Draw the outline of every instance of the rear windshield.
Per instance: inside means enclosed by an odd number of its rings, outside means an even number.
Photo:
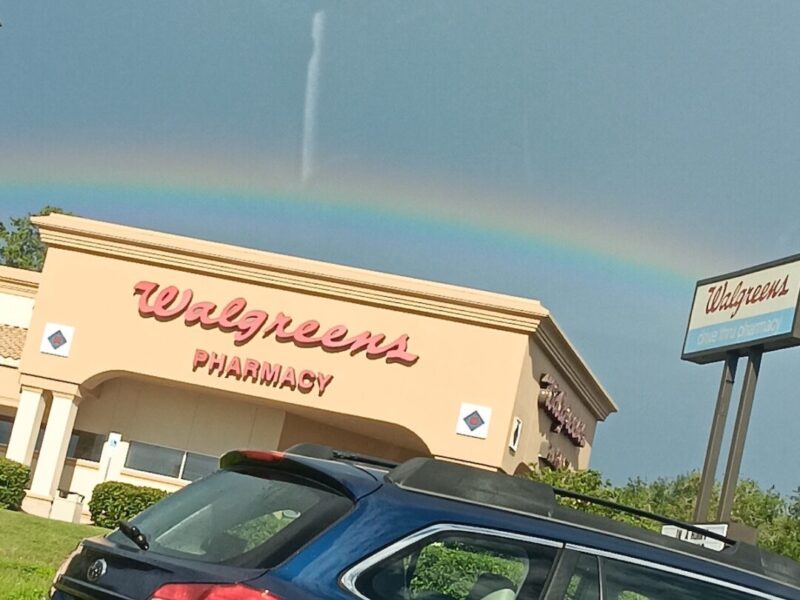
[[[180,490],[150,508],[131,521],[146,537],[150,545],[149,552],[174,557],[218,564],[226,564],[250,568],[271,566],[280,562],[351,509],[352,501],[309,480],[258,470],[219,471]],[[134,544],[118,530],[108,537],[115,542],[126,545]]]

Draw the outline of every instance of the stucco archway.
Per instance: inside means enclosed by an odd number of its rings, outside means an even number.
[[[120,370],[101,373],[91,377],[81,385],[82,397],[75,420],[69,454],[59,478],[59,489],[72,491],[88,499],[95,484],[105,480],[116,480],[174,491],[213,468],[219,456],[229,450],[239,448],[283,450],[297,443],[320,443],[350,451],[400,461],[416,456],[430,456],[430,450],[416,434],[398,425],[316,409],[285,405],[279,402],[142,376]]]

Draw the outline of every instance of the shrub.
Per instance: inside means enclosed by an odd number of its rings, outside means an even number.
[[[450,544],[434,543],[424,548],[420,554],[411,584],[412,592],[435,592],[451,598],[463,599],[468,597],[472,585],[482,573],[491,573],[506,577],[518,586],[525,577],[523,561],[495,554],[488,551],[477,551],[468,547],[463,548],[458,544]]]
[[[168,495],[168,492],[154,488],[113,481],[109,481],[98,484],[94,489],[88,506],[94,523],[100,527],[115,528],[119,520],[130,519]]]
[[[0,457],[0,508],[7,508],[18,511],[25,495],[25,487],[29,481],[30,473],[30,468],[20,463],[4,458]]]

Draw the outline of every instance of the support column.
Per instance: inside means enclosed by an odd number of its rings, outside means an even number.
[[[709,508],[726,424],[738,361],[738,355],[734,353],[728,353],[725,362],[722,373],[714,416],[712,422],[706,455],[700,482],[700,487],[696,501],[694,516],[694,523],[705,523],[708,519]]]
[[[40,429],[45,408],[45,402],[43,396],[43,390],[37,388],[21,387],[19,403],[14,421],[6,454],[6,458],[22,463],[30,467],[38,434]]]
[[[731,516],[747,432],[749,424],[763,350],[761,347],[747,350],[748,361],[735,423],[731,443],[725,474],[722,486],[717,518],[718,522],[729,522]]]
[[[79,398],[75,396],[54,392],[43,441],[39,454],[30,489],[22,507],[27,511],[48,517],[53,498],[56,494],[77,412]]]

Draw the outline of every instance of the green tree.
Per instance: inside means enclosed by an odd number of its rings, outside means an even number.
[[[685,521],[691,521],[700,479],[698,471],[671,478],[659,478],[652,482],[648,482],[640,478],[631,479],[623,486],[618,489],[618,498],[620,503],[638,508],[650,512]]]
[[[737,486],[732,515],[733,519],[759,529],[761,542],[765,534],[771,534],[780,520],[789,516],[787,501],[773,488],[762,490],[755,481],[748,479],[740,481]]]
[[[9,226],[0,222],[0,264],[12,267],[37,271],[42,271],[46,250],[41,241],[38,231],[31,221],[31,217],[47,215],[52,213],[71,214],[58,207],[46,206],[36,213],[30,213],[23,217],[11,218]]]
[[[787,504],[786,516],[777,520],[770,529],[771,536],[767,537],[762,543],[760,535],[759,537],[760,543],[766,547],[772,550],[800,560],[800,488],[797,488],[790,498]]]
[[[640,478],[631,479],[623,486],[615,486],[605,479],[597,471],[533,470],[531,477],[556,487],[619,503],[642,510],[686,522],[691,522],[700,478],[698,471],[669,478],[660,478],[650,482]],[[800,487],[788,500],[772,488],[764,490],[753,480],[743,479],[737,485],[732,518],[736,521],[758,529],[758,546],[800,561]],[[585,511],[659,531],[662,524],[575,499],[562,499],[562,503]],[[720,486],[716,486],[712,494],[710,514],[715,514],[719,499]]]
[[[643,501],[636,499],[631,502],[624,502],[621,498],[621,489],[612,485],[610,481],[604,479],[598,471],[592,470],[576,471],[567,469],[545,470],[534,470],[529,474],[532,478],[557,488],[608,501],[623,503],[638,508],[642,508]],[[650,521],[610,508],[588,502],[570,498],[561,498],[560,503],[567,506],[635,525],[652,528]]]

